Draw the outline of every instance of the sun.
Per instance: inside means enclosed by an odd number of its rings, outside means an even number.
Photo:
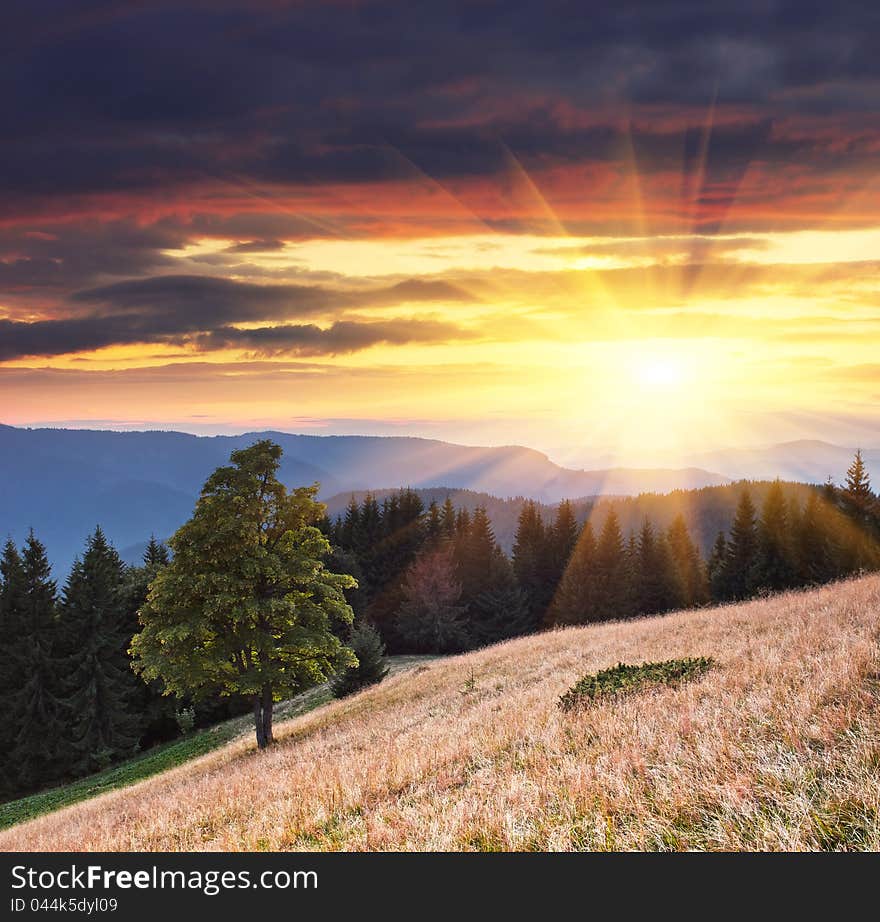
[[[673,358],[653,356],[644,356],[636,359],[633,364],[633,373],[634,383],[643,389],[669,392],[681,389],[685,383],[688,376],[685,367]]]

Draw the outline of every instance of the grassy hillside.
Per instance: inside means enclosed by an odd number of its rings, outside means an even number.
[[[253,735],[253,717],[248,713],[165,744],[153,747],[128,760],[72,782],[5,803],[0,803],[0,830],[113,790],[124,788],[185,763],[214,750],[237,738],[246,738]],[[332,700],[329,684],[321,684],[277,705],[275,711],[276,720],[282,721],[308,712]],[[390,675],[434,658],[429,656],[389,656]]]
[[[333,703],[278,725],[279,744],[263,754],[243,739],[160,776],[0,833],[0,848],[37,850],[372,849],[880,849],[880,575],[810,591],[734,606],[547,633],[419,667],[349,699]],[[556,702],[581,676],[615,664],[710,656],[716,665],[701,677],[675,688],[661,686],[562,712]]]

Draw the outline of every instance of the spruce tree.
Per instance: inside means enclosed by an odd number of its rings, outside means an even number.
[[[130,755],[137,746],[141,730],[139,716],[133,712],[138,687],[131,670],[127,651],[132,639],[126,611],[126,584],[124,564],[99,527],[88,540],[84,556],[75,562],[65,586],[62,610],[68,648],[68,670],[69,702],[72,714],[71,743],[74,769],[78,774],[97,770],[118,759]]]
[[[557,585],[563,574],[577,541],[579,530],[573,507],[570,501],[566,499],[560,502],[554,521],[548,530],[547,541],[548,563],[547,561],[548,576],[553,586]]]
[[[698,548],[691,538],[683,515],[678,514],[671,524],[667,532],[667,541],[675,573],[675,578],[678,588],[678,604],[688,607],[701,605],[708,601],[708,581],[705,567]]]
[[[382,681],[388,673],[389,669],[381,636],[377,630],[366,621],[358,621],[352,626],[348,644],[357,659],[357,665],[345,665],[330,678],[331,689],[335,697],[340,698]]]
[[[64,747],[67,709],[62,701],[62,690],[59,683],[60,628],[57,614],[57,592],[44,547],[30,531],[21,557],[24,579],[23,610],[18,643],[14,645],[14,655],[23,668],[23,684],[14,694],[13,709],[20,723],[13,747],[12,760],[22,789],[34,790],[60,778],[65,772],[69,756]]]
[[[776,591],[786,589],[793,585],[795,576],[793,556],[794,552],[788,516],[788,504],[781,484],[778,479],[771,486],[765,497],[757,533],[757,547],[754,576],[755,588]]]
[[[508,566],[506,577],[496,581],[494,585],[477,595],[468,606],[469,628],[473,644],[479,646],[491,644],[532,632],[535,626],[525,593],[518,587],[511,570]]]
[[[138,612],[146,604],[150,585],[164,566],[170,562],[170,555],[166,545],[152,536],[142,556],[143,565],[125,567],[124,576],[125,585],[123,615],[120,631],[123,637],[133,638],[140,630]],[[140,716],[143,743],[149,745],[171,738],[179,732],[175,716],[181,704],[180,700],[163,694],[164,687],[159,680],[147,683],[135,681],[131,704],[132,709]]]
[[[873,500],[873,494],[870,483],[870,478],[862,456],[860,448],[856,453],[853,461],[846,473],[844,488],[843,492],[846,499],[854,505],[864,507]]]
[[[749,597],[755,590],[755,567],[757,556],[757,531],[756,512],[748,488],[744,488],[738,504],[729,539],[725,561],[725,598],[737,600]]]
[[[434,541],[438,540],[442,532],[442,521],[439,507],[435,500],[432,500],[429,505],[425,525],[425,532],[426,540],[430,541]]]
[[[727,540],[723,531],[719,531],[710,554],[707,566],[707,572],[710,596],[713,601],[722,601],[730,597],[730,592],[727,583]]]
[[[456,577],[451,551],[447,546],[431,550],[427,550],[416,558],[406,573],[403,584],[402,599],[397,615],[397,631],[410,650],[422,653],[451,653],[466,649],[470,642],[465,616],[466,609],[461,603],[461,586]]]
[[[798,568],[797,575],[799,584],[804,585],[824,583],[834,578],[837,574],[832,536],[828,527],[828,514],[817,491],[811,491],[799,520],[795,536],[796,559]]]
[[[455,533],[456,511],[450,496],[447,495],[443,504],[440,515],[441,523],[441,532],[447,538],[451,539]]]
[[[24,663],[20,657],[20,641],[25,628],[24,621],[25,597],[25,576],[21,555],[11,538],[5,542],[0,560],[0,715],[0,794],[8,795],[18,791],[19,781],[12,755],[13,746],[22,726],[21,716],[18,712],[16,698],[25,681]]]
[[[513,567],[518,584],[526,595],[534,623],[539,624],[543,618],[551,597],[552,587],[548,587],[546,578],[547,544],[546,530],[537,504],[532,500],[526,500],[519,515],[513,550]]]
[[[852,542],[856,546],[855,553],[856,560],[854,569],[873,569],[880,566],[880,555],[877,550],[880,545],[880,506],[871,488],[870,478],[860,450],[858,450],[852,463],[847,471],[844,487],[841,493],[842,504],[845,512],[856,525],[861,534]]]
[[[398,500],[395,495],[386,500],[386,507],[381,509],[373,493],[368,493],[365,497],[360,511],[359,526],[355,549],[362,555],[368,556],[373,553],[384,537],[395,533],[398,527],[397,518]]]
[[[583,526],[574,549],[570,556],[568,564],[560,580],[559,585],[549,612],[548,620],[551,625],[571,625],[582,624],[594,620],[595,603],[593,595],[596,542],[592,526],[589,520]]]
[[[492,526],[484,507],[477,507],[466,531],[457,535],[453,545],[453,556],[456,566],[456,573],[462,587],[462,599],[466,605],[481,593],[496,587],[496,584],[504,578],[507,562],[496,540]]]
[[[670,554],[663,536],[657,534],[651,522],[645,518],[638,540],[638,562],[636,576],[636,614],[651,614],[663,612],[675,607],[678,600],[677,587]]]
[[[361,547],[360,506],[352,493],[344,517],[340,525],[339,532],[340,545],[347,550],[355,550]]]
[[[628,602],[628,587],[626,557],[618,516],[613,506],[610,506],[597,545],[595,558],[594,603],[593,615],[595,620],[621,619],[631,614],[632,610]]]

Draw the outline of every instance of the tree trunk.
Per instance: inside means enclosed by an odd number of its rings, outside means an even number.
[[[262,719],[263,735],[266,746],[274,743],[272,723],[273,717],[273,695],[271,685],[267,685],[263,687],[262,702]]]
[[[253,702],[254,724],[257,744],[259,749],[264,749],[267,745],[263,720],[261,695],[253,695]]]

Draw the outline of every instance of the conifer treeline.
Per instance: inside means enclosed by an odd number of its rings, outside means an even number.
[[[872,490],[859,452],[842,487],[787,488],[778,481],[765,490],[761,510],[755,509],[749,484],[742,484],[735,516],[728,532],[721,531],[706,561],[680,513],[665,530],[645,518],[639,529],[624,536],[614,503],[606,504],[598,517],[579,526],[573,505],[564,500],[546,522],[537,502],[525,501],[519,516],[512,555],[509,559],[497,544],[486,509],[456,510],[448,497],[443,507],[432,501],[426,512],[417,493],[408,489],[379,502],[369,493],[361,504],[352,498],[344,516],[325,526],[337,552],[336,567],[348,567],[361,584],[351,601],[359,618],[375,622],[391,652],[447,652],[464,650],[547,627],[631,617],[718,602],[739,600],[763,593],[826,582],[861,571],[880,568],[880,505]]]
[[[133,753],[139,745],[161,739],[174,725],[174,706],[133,675],[127,650],[137,627],[137,608],[143,603],[150,580],[168,560],[166,549],[153,539],[148,546],[142,567],[126,567],[99,527],[88,539],[84,553],[75,563],[60,594],[52,575],[44,546],[31,531],[21,551],[8,539],[0,557],[0,720],[0,795],[7,797],[87,774]]]

